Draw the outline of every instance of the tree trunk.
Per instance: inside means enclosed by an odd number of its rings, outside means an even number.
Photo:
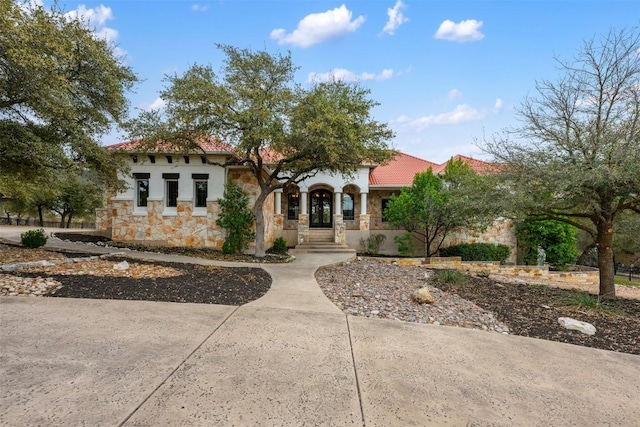
[[[42,228],[44,225],[43,218],[43,214],[42,210],[43,206],[39,205],[38,208],[39,222],[39,224]]]
[[[70,212],[67,220],[66,227],[67,229],[71,228],[72,216],[72,215]]]
[[[62,213],[61,215],[60,213],[61,218],[59,226],[59,228],[65,228],[65,224],[66,214]]]
[[[265,194],[262,192],[256,200],[254,207],[254,212],[256,224],[255,252],[256,258],[264,258],[266,254],[265,243],[265,225],[263,207],[264,202],[269,193]]]
[[[614,266],[613,248],[612,245],[613,229],[611,220],[601,221],[597,224],[598,235],[596,244],[597,248],[599,275],[600,282],[599,295],[604,298],[615,298],[615,286],[614,279],[615,275]]]

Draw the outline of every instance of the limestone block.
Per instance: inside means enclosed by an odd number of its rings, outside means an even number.
[[[435,301],[428,288],[426,286],[415,291],[412,295],[412,299],[419,304],[431,304]]]
[[[587,335],[594,335],[596,332],[596,328],[592,324],[567,317],[560,317],[557,322],[565,328],[572,330],[576,330],[583,333]]]

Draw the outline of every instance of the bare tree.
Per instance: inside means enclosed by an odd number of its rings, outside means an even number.
[[[640,212],[640,33],[636,27],[630,30],[612,31],[602,37],[587,41],[571,61],[557,59],[562,75],[557,81],[537,81],[535,96],[527,97],[519,110],[521,125],[505,132],[482,144],[483,148],[499,162],[503,163],[502,176],[511,190],[508,195],[513,208],[539,219],[553,219],[574,225],[589,234],[598,252],[598,265],[600,273],[600,296],[615,297],[613,245],[614,219],[624,212]]]

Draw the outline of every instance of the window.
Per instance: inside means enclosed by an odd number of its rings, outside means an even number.
[[[390,202],[390,199],[382,199],[381,202],[381,220],[382,222],[386,222],[387,221],[385,217],[385,211],[389,202]]]
[[[208,181],[195,181],[195,207],[199,207],[206,208],[207,204],[208,190]]]
[[[147,207],[147,202],[149,191],[149,179],[136,179],[136,207]]]
[[[290,220],[297,220],[299,212],[299,193],[292,193],[288,195],[288,199],[287,218]]]
[[[175,173],[163,173],[163,179],[165,179],[165,207],[177,207],[178,191],[178,184],[179,174]]]
[[[343,217],[344,220],[355,220],[355,215],[354,206],[355,208],[354,199],[354,195],[349,193],[343,193],[342,207]]]
[[[135,188],[136,194],[135,193],[136,201],[136,207],[146,207],[149,194],[149,183],[150,173],[133,173],[133,176],[136,180]]]
[[[197,174],[195,173],[191,175],[194,182],[194,195],[195,193],[194,202],[194,206],[197,208],[207,208],[208,188],[208,184],[209,174]]]

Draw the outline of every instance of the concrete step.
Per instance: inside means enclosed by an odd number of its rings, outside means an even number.
[[[351,248],[346,245],[332,242],[317,242],[308,242],[297,245],[294,249],[289,250],[289,252],[294,254],[299,253],[351,253],[355,254],[356,250]]]

